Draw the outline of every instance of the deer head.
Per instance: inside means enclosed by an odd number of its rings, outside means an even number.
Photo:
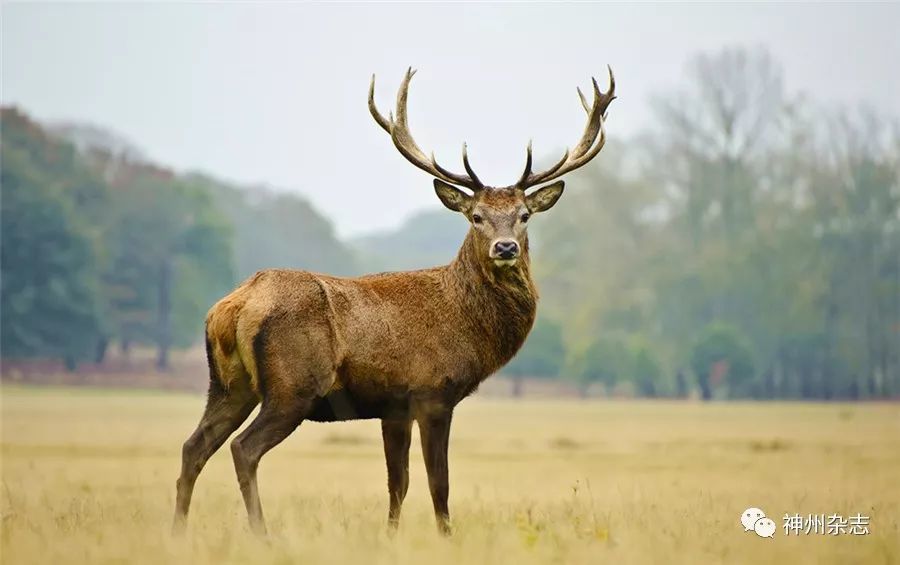
[[[528,143],[525,168],[517,182],[506,187],[491,187],[483,184],[470,165],[465,143],[462,150],[462,159],[465,173],[454,173],[438,164],[433,153],[428,158],[414,140],[408,128],[407,115],[407,103],[409,84],[416,71],[409,68],[398,92],[395,112],[385,118],[378,110],[374,101],[375,75],[371,80],[368,101],[370,111],[376,122],[388,133],[399,152],[411,163],[434,177],[434,188],[441,202],[449,209],[463,214],[469,219],[475,239],[484,258],[498,267],[513,267],[527,248],[527,225],[531,216],[549,209],[559,200],[564,188],[564,181],[556,179],[584,165],[596,156],[605,144],[604,120],[607,108],[615,97],[615,82],[611,67],[609,71],[610,88],[602,93],[595,78],[593,80],[593,103],[589,104],[581,90],[577,89],[582,105],[587,113],[587,123],[581,138],[571,151],[567,149],[559,160],[550,168],[538,173],[532,172],[532,143]],[[461,189],[467,188],[472,194]]]

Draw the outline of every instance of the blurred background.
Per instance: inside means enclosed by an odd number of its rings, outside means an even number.
[[[457,169],[463,140],[481,177],[493,184],[510,184],[522,169],[526,142],[533,138],[538,162],[554,161],[580,134],[585,120],[574,90],[596,76],[604,89],[607,63],[616,72],[618,97],[609,110],[607,147],[592,164],[568,178],[565,198],[531,225],[534,266],[542,300],[536,325],[520,355],[483,389],[486,394],[739,398],[863,399],[900,397],[900,45],[898,5],[558,5],[468,5],[18,4],[2,6],[2,379],[9,381],[203,389],[207,381],[201,342],[205,312],[213,302],[259,268],[286,267],[345,275],[437,265],[451,261],[468,228],[465,219],[440,207],[427,176],[405,162],[368,114],[366,96],[370,75],[377,73],[376,100],[386,113],[407,65],[419,69],[410,93],[410,125],[420,144]]]

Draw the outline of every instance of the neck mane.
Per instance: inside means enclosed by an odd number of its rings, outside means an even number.
[[[448,283],[456,289],[459,300],[471,321],[478,335],[483,337],[476,346],[484,363],[485,377],[501,367],[512,358],[524,342],[534,322],[538,296],[530,271],[530,259],[527,239],[522,242],[522,253],[515,265],[499,267],[482,251],[480,254],[474,231],[471,227],[456,257],[447,267]]]

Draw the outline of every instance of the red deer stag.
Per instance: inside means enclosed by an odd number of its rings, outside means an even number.
[[[389,492],[389,526],[396,528],[408,486],[408,455],[413,420],[418,423],[431,496],[439,530],[449,534],[448,442],[453,408],[514,356],[529,332],[535,319],[537,294],[530,272],[527,227],[530,216],[553,207],[563,192],[563,180],[545,184],[587,163],[599,153],[605,142],[604,118],[616,87],[611,69],[609,92],[601,92],[595,79],[592,104],[577,90],[588,119],[582,137],[574,147],[544,172],[532,172],[532,147],[528,145],[525,169],[516,183],[503,188],[486,187],[474,173],[463,145],[464,174],[449,171],[419,149],[407,124],[407,94],[414,71],[409,69],[398,91],[395,114],[386,119],[375,107],[373,75],[368,100],[371,114],[406,160],[433,176],[436,195],[448,209],[464,214],[472,224],[456,258],[448,265],[416,271],[343,278],[292,270],[267,270],[257,273],[212,307],[206,319],[206,343],[210,377],[207,406],[197,429],[184,444],[173,530],[183,532],[195,482],[208,459],[262,402],[258,416],[230,443],[234,464],[252,530],[263,534],[266,530],[257,485],[257,467],[262,456],[292,433],[305,420],[324,422],[359,419],[381,419]]]

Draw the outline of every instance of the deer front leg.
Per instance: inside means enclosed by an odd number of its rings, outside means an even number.
[[[387,467],[390,502],[388,521],[389,526],[393,531],[398,527],[401,507],[407,493],[409,482],[409,475],[408,470],[412,420],[408,419],[382,419],[382,431],[384,446],[384,450]]]
[[[449,490],[448,465],[448,456],[449,434],[452,415],[452,411],[448,410],[418,418],[423,452],[438,529],[441,534],[446,535],[451,534],[448,504]]]

